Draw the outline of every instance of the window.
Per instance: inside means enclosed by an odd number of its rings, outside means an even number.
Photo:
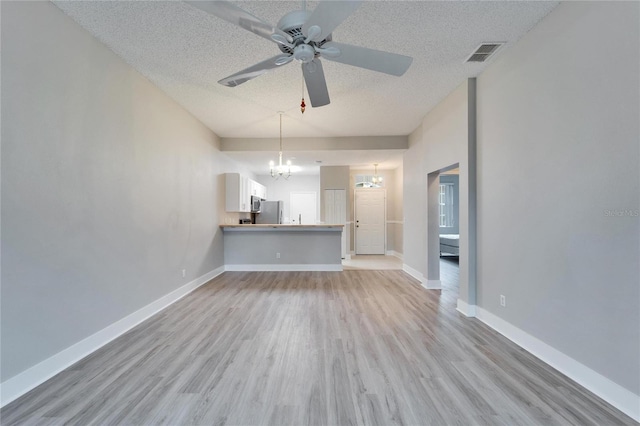
[[[383,187],[383,182],[385,181],[380,181],[374,182],[374,175],[355,175],[354,179],[355,181],[355,188],[378,188]]]
[[[454,183],[445,183],[439,185],[439,227],[454,227]]]

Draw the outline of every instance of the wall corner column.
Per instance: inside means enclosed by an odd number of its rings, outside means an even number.
[[[468,78],[468,132],[467,155],[468,175],[467,173],[468,201],[468,277],[466,301],[469,306],[475,306],[477,302],[477,192],[477,90],[476,92],[477,83],[476,78]]]

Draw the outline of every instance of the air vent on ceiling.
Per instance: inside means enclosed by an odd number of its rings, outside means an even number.
[[[465,62],[484,62],[500,48],[505,43],[501,42],[494,42],[490,43],[483,43],[467,58]]]

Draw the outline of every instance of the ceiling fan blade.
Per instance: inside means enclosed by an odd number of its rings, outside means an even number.
[[[317,59],[315,59],[310,62],[302,64],[303,75],[306,84],[307,90],[312,107],[318,107],[330,104],[330,100],[321,62]]]
[[[235,87],[247,81],[255,78],[273,69],[286,64],[293,60],[293,55],[281,54],[268,59],[218,81],[221,84],[230,87]]]
[[[396,76],[400,76],[404,74],[412,63],[413,58],[406,56],[342,43],[328,42],[322,45],[322,48],[336,48],[340,50],[340,55],[336,56],[332,55],[323,56],[325,59],[388,74]]]
[[[271,36],[274,34],[278,34],[284,37],[290,42],[292,41],[291,36],[285,33],[279,29],[265,22],[242,9],[227,1],[184,1],[194,7],[214,15],[231,23],[241,27],[257,35],[272,41]]]
[[[306,38],[309,34],[309,29],[314,26],[319,27],[320,31],[313,39],[315,41],[322,41],[339,25],[346,19],[359,7],[361,0],[355,0],[333,1],[326,0],[320,1],[318,5],[301,29]]]

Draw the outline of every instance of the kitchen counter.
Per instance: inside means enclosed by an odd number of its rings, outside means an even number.
[[[332,224],[304,225],[280,224],[236,224],[234,225],[220,225],[224,236],[224,246],[225,270],[230,271],[342,271],[341,246],[341,239],[344,225]]]
[[[270,231],[274,230],[279,231],[279,230],[290,231],[342,231],[345,225],[333,224],[300,225],[292,224],[237,224],[235,225],[219,225],[225,231]]]

